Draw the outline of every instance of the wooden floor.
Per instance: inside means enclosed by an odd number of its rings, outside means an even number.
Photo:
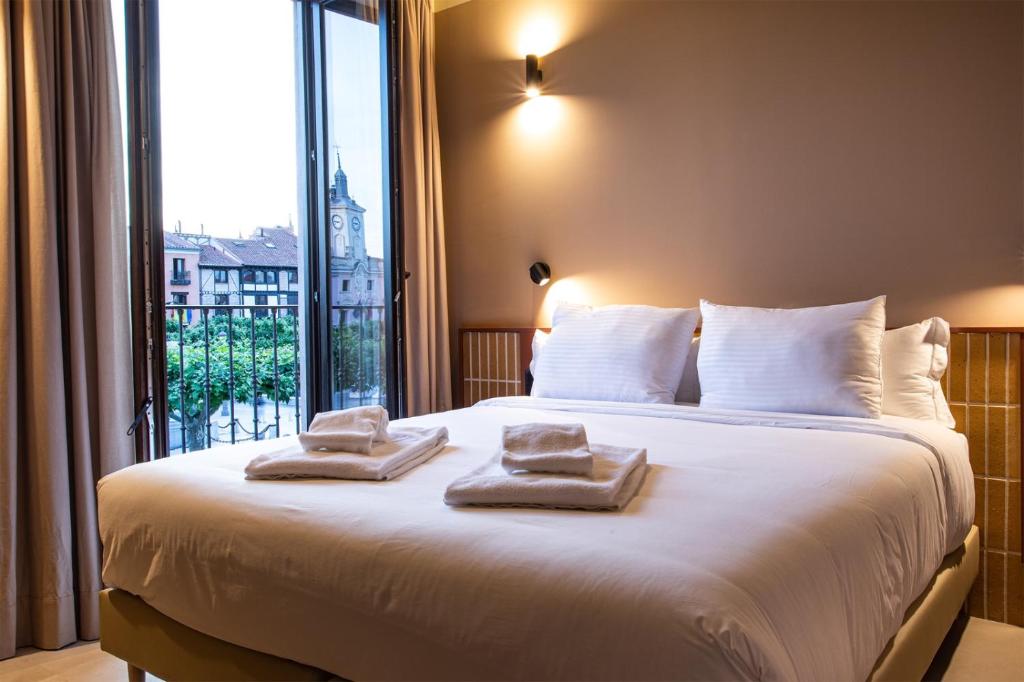
[[[955,624],[925,679],[929,681],[956,682],[1021,682],[1024,678],[1024,628],[972,618],[962,620]],[[16,657],[0,662],[0,682],[108,682],[128,679],[125,663],[99,650],[98,643],[79,643],[57,651],[21,650]]]

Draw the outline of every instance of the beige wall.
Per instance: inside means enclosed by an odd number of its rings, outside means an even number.
[[[891,325],[939,314],[960,325],[1024,325],[1024,63],[1022,3],[687,2],[474,0],[437,13],[437,59],[452,325],[545,322],[553,299],[690,306],[702,296],[730,304],[794,306],[837,302],[888,293]],[[545,96],[528,102],[523,96],[522,38],[531,35],[554,46],[543,59]],[[557,281],[543,291],[530,284],[526,269],[536,259],[549,261]]]

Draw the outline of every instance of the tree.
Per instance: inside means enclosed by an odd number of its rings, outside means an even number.
[[[332,331],[332,340],[334,356],[335,378],[334,385],[342,391],[366,393],[378,388],[382,384],[383,322],[379,320],[361,320],[334,327]]]
[[[216,421],[216,413],[222,403],[233,396],[237,403],[274,398],[276,377],[277,398],[284,403],[296,394],[296,350],[293,317],[284,315],[277,317],[277,373],[274,364],[274,319],[270,316],[257,318],[210,314],[205,328],[201,317],[197,324],[191,324],[175,315],[166,321],[167,351],[168,412],[184,426],[184,440],[189,450],[205,448],[207,415],[212,423]],[[209,374],[209,399],[207,403],[207,370]],[[253,376],[255,370],[256,390],[253,396]],[[207,338],[209,342],[209,362],[207,366]],[[255,368],[253,364],[253,342],[255,342]]]

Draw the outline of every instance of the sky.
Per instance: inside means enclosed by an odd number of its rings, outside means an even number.
[[[160,3],[160,76],[164,229],[173,231],[180,220],[182,230],[227,237],[248,236],[256,226],[299,225],[295,27],[294,4],[289,0],[248,0],[242,12],[235,0],[176,0]],[[328,130],[331,175],[335,168],[336,146],[349,181],[350,195],[364,207],[368,252],[382,256],[382,186],[379,39],[378,26],[328,12]],[[123,27],[123,3],[113,0],[115,24]]]

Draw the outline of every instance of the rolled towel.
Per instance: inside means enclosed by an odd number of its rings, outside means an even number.
[[[560,473],[589,476],[593,473],[594,459],[590,451],[585,429],[582,424],[528,423],[502,426],[502,441],[501,466],[508,472]]]
[[[298,445],[264,454],[253,459],[245,469],[247,479],[333,478],[363,480],[391,480],[427,461],[442,450],[448,442],[448,430],[444,427],[427,428],[407,427],[391,429],[389,442],[376,444],[369,455],[340,452],[319,451],[309,452]]]
[[[375,443],[387,442],[389,418],[387,410],[379,405],[371,405],[315,414],[308,430],[299,434],[298,438],[302,448],[308,451],[324,450],[357,454],[369,454]]]
[[[646,450],[593,444],[589,447],[594,459],[592,478],[526,473],[510,476],[502,469],[499,454],[479,468],[452,482],[445,492],[444,503],[454,506],[466,505],[561,508],[591,510],[622,510],[637,493],[647,473]]]

